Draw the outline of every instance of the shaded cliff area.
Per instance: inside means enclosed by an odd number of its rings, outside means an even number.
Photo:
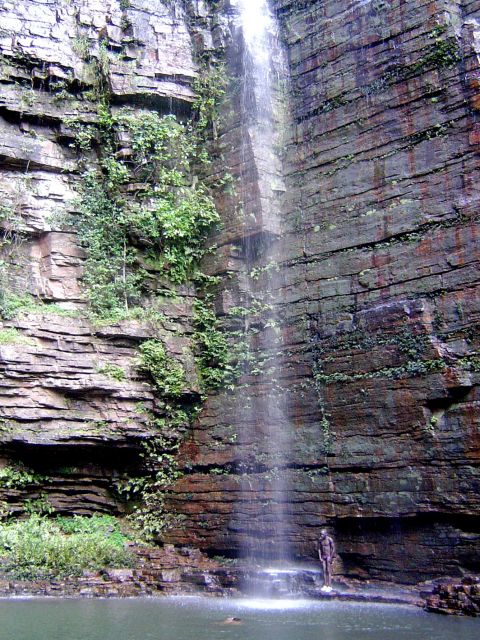
[[[289,67],[289,79],[274,73],[278,108],[273,121],[281,163],[266,157],[267,181],[240,119],[244,59],[235,2],[76,1],[4,2],[0,10],[1,88],[0,264],[2,323],[0,330],[0,430],[4,477],[2,496],[12,514],[22,513],[26,501],[48,501],[58,514],[125,513],[146,500],[130,480],[154,477],[158,489],[147,494],[150,512],[162,513],[157,527],[166,542],[196,546],[212,555],[236,556],[244,546],[274,556],[279,499],[274,480],[280,474],[285,478],[289,545],[299,559],[315,559],[319,529],[326,525],[334,532],[340,557],[337,571],[349,576],[414,582],[433,576],[479,570],[479,544],[478,279],[478,173],[479,1],[275,0]],[[159,261],[147,255],[153,243],[138,215],[125,233],[124,276],[114,293],[127,309],[112,318],[92,294],[92,242],[83,225],[89,186],[84,173],[95,167],[110,199],[125,212],[158,195],[153,188],[165,178],[158,165],[179,171],[190,192],[213,195],[223,224],[210,232],[208,255],[195,248],[202,270],[179,277],[172,245],[158,245]],[[135,118],[156,127],[173,112],[195,148],[187,161],[178,147],[165,158],[137,157]],[[287,398],[289,463],[279,466],[269,457],[261,395]],[[271,344],[282,364],[280,377],[265,382],[272,358]],[[125,288],[134,263],[142,268],[140,289]],[[274,271],[277,292],[266,300],[264,283]],[[282,229],[272,224],[271,203],[282,211]],[[155,443],[147,458],[144,443]]]

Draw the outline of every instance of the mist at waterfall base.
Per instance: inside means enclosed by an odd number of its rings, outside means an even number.
[[[2,622],[0,629],[0,640],[122,640],[255,640],[267,638],[274,640],[406,640],[477,640],[480,627],[479,622],[473,619],[445,618],[427,613],[412,607],[325,602],[232,600],[179,597],[175,598],[123,600],[49,600],[41,599],[0,601],[0,614]],[[225,622],[232,617],[238,617],[242,622],[235,624]]]

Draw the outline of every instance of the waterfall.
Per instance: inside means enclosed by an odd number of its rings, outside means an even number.
[[[238,0],[238,6],[243,45],[240,113],[241,139],[241,164],[239,189],[243,216],[243,273],[241,277],[245,306],[254,310],[245,315],[243,330],[249,353],[244,371],[247,389],[237,391],[237,405],[242,414],[242,438],[244,445],[242,492],[241,509],[245,519],[243,552],[247,557],[284,559],[291,556],[289,538],[287,463],[291,446],[291,426],[287,417],[288,409],[285,390],[282,386],[282,340],[278,293],[280,285],[281,205],[284,190],[282,165],[279,153],[285,79],[287,75],[276,22],[266,0]]]

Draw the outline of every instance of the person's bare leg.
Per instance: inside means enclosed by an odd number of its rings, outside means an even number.
[[[330,588],[331,588],[331,563],[327,561],[326,564],[326,580],[325,582],[327,587]]]
[[[325,560],[322,561],[323,575],[323,587],[328,587],[328,562]]]

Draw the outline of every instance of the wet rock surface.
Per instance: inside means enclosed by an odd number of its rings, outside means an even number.
[[[285,186],[280,186],[284,226],[279,263],[282,379],[264,386],[249,378],[248,406],[240,407],[230,391],[210,395],[180,454],[185,475],[177,484],[169,507],[187,518],[169,534],[169,541],[234,556],[245,543],[267,556],[275,553],[278,497],[272,487],[272,474],[283,474],[287,487],[288,539],[296,557],[315,559],[319,529],[329,525],[338,545],[337,572],[361,579],[387,579],[407,582],[474,569],[480,558],[479,469],[478,325],[480,314],[478,255],[479,36],[480,4],[471,0],[396,0],[389,2],[276,0],[274,4],[288,51],[290,122],[285,125]],[[197,72],[194,50],[225,50],[231,72],[238,75],[238,45],[230,28],[235,3],[178,2],[110,2],[108,8],[93,0],[69,3],[28,0],[1,4],[0,198],[21,221],[21,241],[3,255],[13,287],[73,314],[32,312],[1,324],[1,329],[15,329],[23,339],[0,345],[0,431],[3,464],[24,462],[50,479],[25,491],[1,490],[13,511],[20,511],[25,497],[45,494],[59,513],[119,512],[124,508],[111,488],[118,475],[138,473],[141,440],[152,434],[147,415],[158,403],[135,361],[138,342],[158,334],[190,374],[184,401],[199,392],[191,346],[192,291],[184,288],[161,308],[166,320],[160,328],[136,321],[96,328],[87,319],[81,280],[84,258],[75,230],[65,233],[55,216],[75,213],[79,170],[67,117],[75,117],[87,125],[97,120],[96,103],[84,95],[93,86],[88,63],[82,57],[82,47],[88,40],[93,61],[106,41],[110,59],[109,78],[114,104],[186,114],[193,99],[192,82]],[[244,229],[235,197],[218,193],[224,228],[214,240],[219,248],[207,262],[211,274],[226,276],[215,305],[222,319],[241,300]],[[291,455],[286,469],[264,462],[268,447],[262,427],[269,417],[257,412],[258,441],[243,436],[246,417],[264,394],[288,396]],[[157,589],[209,588],[201,572],[188,584],[173,565],[145,557],[145,572],[137,587],[135,574],[84,577],[85,595]],[[238,174],[238,123],[228,119],[218,135],[218,170]],[[252,169],[248,206],[262,210],[248,233],[263,240],[274,235],[255,173]],[[105,364],[114,364],[127,374],[121,382],[99,372]],[[237,585],[236,575],[220,568],[225,581]]]
[[[86,572],[80,577],[31,582],[3,578],[0,582],[0,595],[10,596],[17,595],[103,597],[123,597],[188,594],[223,595],[234,595],[238,591],[227,584],[228,580],[226,574],[222,573],[219,563],[208,558],[197,550],[185,548],[176,549],[168,545],[162,548],[155,549],[143,547],[132,547],[136,567],[123,569],[106,569],[100,572]]]
[[[477,325],[479,314],[477,150],[474,124],[477,100],[479,3],[475,2],[293,2],[274,2],[289,55],[291,124],[284,157],[286,188],[283,205],[284,235],[280,242],[278,317],[283,340],[280,379],[266,384],[251,376],[243,404],[228,393],[210,397],[188,449],[198,471],[181,479],[173,505],[188,516],[188,531],[175,531],[171,539],[226,552],[246,546],[268,556],[274,555],[279,544],[274,523],[286,512],[289,545],[300,558],[315,558],[319,529],[326,524],[335,535],[343,574],[364,579],[394,579],[413,584],[422,579],[474,570],[479,550]],[[289,463],[278,470],[266,463],[269,447],[262,396],[287,397],[290,424],[285,444],[290,449]],[[228,231],[219,241],[222,249],[216,269],[240,269],[242,239],[230,217]],[[227,285],[218,305],[224,313],[242,297],[242,283],[233,281]],[[281,475],[288,496],[284,510],[272,478]],[[257,340],[268,343],[268,328]],[[256,233],[269,232],[261,220]],[[256,429],[256,441],[244,434]],[[235,136],[229,129],[224,142]]]
[[[480,615],[480,578],[476,577],[467,577],[460,581],[448,581],[442,582],[435,587],[432,595],[427,598],[425,607],[428,611],[440,614],[449,615],[463,615],[476,617]]]

